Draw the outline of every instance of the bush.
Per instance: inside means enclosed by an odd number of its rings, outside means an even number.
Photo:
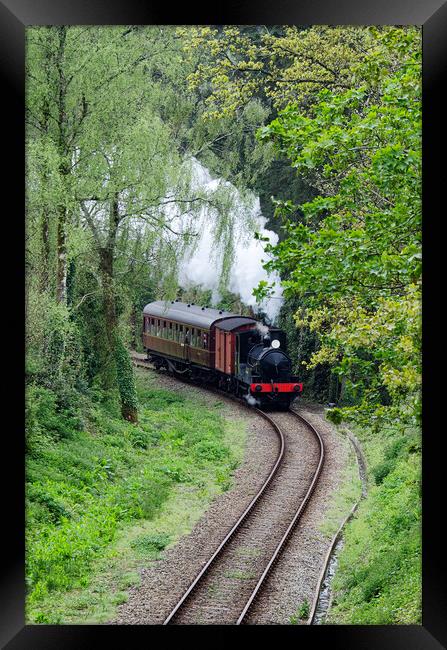
[[[376,485],[380,485],[393,468],[395,464],[393,460],[386,460],[373,468],[372,471]]]
[[[229,450],[220,443],[212,440],[204,440],[194,445],[194,453],[197,458],[201,460],[212,461],[221,460],[229,455]]]
[[[85,390],[83,356],[81,350],[81,337],[77,326],[70,316],[67,306],[62,303],[57,303],[53,297],[46,293],[40,293],[29,286],[27,305],[26,345],[27,353],[26,369],[28,381],[32,381],[51,390],[57,395],[58,403],[65,407],[76,402],[78,389]]]
[[[51,390],[40,386],[32,385],[27,388],[26,395],[26,447],[28,452],[32,454],[51,443],[66,438],[73,437],[80,429],[82,424],[79,415],[73,407],[65,408],[59,405],[57,395]]]
[[[30,509],[36,505],[41,506],[44,510],[44,514],[39,517],[46,521],[54,523],[60,523],[62,518],[64,517],[68,519],[71,516],[69,512],[60,501],[55,498],[50,493],[45,491],[39,484],[28,483],[26,489],[26,496],[29,503],[28,508]],[[40,509],[40,513],[42,513],[42,509]]]

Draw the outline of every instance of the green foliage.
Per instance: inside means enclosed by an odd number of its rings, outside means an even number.
[[[334,598],[327,622],[346,624],[418,624],[421,619],[421,531],[420,480],[421,460],[419,452],[413,453],[419,447],[419,435],[411,430],[403,437],[396,428],[380,435],[371,431],[356,431],[363,444],[375,483],[370,487],[367,499],[361,502],[355,518],[347,527],[334,582]]]
[[[53,391],[39,386],[32,385],[27,389],[26,402],[26,452],[32,455],[38,454],[39,450],[63,439],[72,437],[80,430],[82,422],[74,407],[64,408]]]
[[[136,550],[141,556],[158,557],[160,553],[169,543],[170,539],[169,535],[161,533],[142,535],[138,537],[131,543],[131,547]]]
[[[118,395],[107,395],[99,389],[92,391],[79,403],[77,419],[58,407],[55,393],[41,387],[31,387],[27,393],[27,407],[31,414],[27,419],[27,436],[33,443],[26,464],[27,530],[26,537],[27,615],[34,622],[55,622],[59,615],[49,613],[57,600],[76,590],[88,593],[99,562],[106,561],[114,542],[137,522],[148,527],[143,533],[130,538],[129,550],[135,557],[155,559],[172,538],[172,533],[150,528],[174,499],[177,490],[187,484],[189,492],[210,496],[229,487],[232,473],[240,457],[232,442],[233,433],[217,409],[211,409],[198,398],[156,388],[147,371],[140,375],[137,392],[140,405],[140,418],[137,425],[121,419]],[[84,422],[84,430],[80,429],[80,413]]]
[[[77,391],[85,389],[83,361],[81,349],[81,339],[79,329],[70,316],[70,312],[64,304],[57,304],[49,294],[37,291],[34,286],[30,285],[27,293],[26,356],[26,378],[29,383],[36,383],[56,392],[61,402],[69,404]]]
[[[292,616],[290,619],[290,623],[294,625],[296,625],[297,624],[299,620],[307,620],[309,616],[310,610],[310,606],[308,601],[304,600],[298,609],[296,615]]]
[[[326,413],[326,415],[327,419],[335,424],[339,424],[342,422],[343,418],[343,413],[341,409],[339,408],[330,408]]]
[[[124,418],[132,421],[136,421],[138,404],[134,378],[132,363],[128,352],[121,341],[118,337],[115,344],[115,357],[117,372],[117,378],[122,407],[122,413]]]
[[[279,213],[285,221],[286,238],[275,246],[267,245],[266,250],[273,258],[265,267],[282,273],[286,296],[301,300],[295,316],[298,327],[308,327],[322,342],[307,361],[309,369],[321,364],[330,365],[340,380],[340,391],[337,401],[349,407],[342,412],[345,417],[368,420],[372,411],[379,420],[400,418],[410,423],[418,422],[420,414],[420,380],[421,186],[421,137],[420,30],[416,28],[391,28],[371,31],[375,44],[361,62],[351,69],[357,84],[346,90],[322,90],[305,110],[298,104],[289,104],[270,125],[259,130],[259,139],[274,143],[279,155],[288,157],[299,174],[320,190],[320,195],[299,207],[301,211],[291,217],[292,206],[282,204]],[[262,285],[258,290],[259,296],[267,289]]]
[[[389,460],[385,460],[385,461],[375,466],[372,471],[375,481],[377,485],[381,484],[386,477],[392,470],[394,466],[393,462]]]
[[[224,26],[218,27],[200,26],[191,28],[180,27],[177,32],[184,40],[184,49],[192,61],[199,59],[199,63],[189,77],[190,87],[194,89],[204,86],[210,90],[206,99],[208,119],[230,115],[238,111],[254,97],[263,97],[276,107],[281,107],[298,99],[307,104],[314,94],[322,88],[344,89],[352,78],[352,65],[360,61],[371,46],[370,32],[365,28],[316,26],[306,28],[295,26],[277,26],[273,27],[257,26]]]

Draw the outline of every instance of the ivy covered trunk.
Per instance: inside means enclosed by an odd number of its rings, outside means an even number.
[[[121,412],[124,419],[136,423],[138,420],[138,406],[134,378],[132,364],[128,352],[118,334],[116,334],[115,343],[115,357],[117,373],[117,379],[121,402]]]
[[[67,26],[61,26],[57,28],[58,34],[58,46],[56,56],[57,82],[57,89],[58,93],[57,104],[58,148],[58,152],[60,157],[59,170],[60,179],[64,192],[58,207],[57,245],[57,286],[56,297],[58,302],[66,302],[67,253],[66,246],[66,225],[68,216],[65,195],[70,171],[66,98],[67,94],[67,82],[64,69],[64,64],[67,30]]]
[[[108,246],[100,249],[100,265],[102,280],[104,317],[107,344],[104,383],[106,387],[113,387],[116,379],[120,396],[122,414],[125,419],[132,422],[137,422],[138,417],[136,392],[134,380],[132,364],[128,353],[119,335],[113,272],[113,248]]]

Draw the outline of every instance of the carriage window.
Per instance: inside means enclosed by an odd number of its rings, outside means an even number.
[[[157,319],[157,336],[161,336],[161,323],[159,319]]]
[[[186,345],[190,345],[191,343],[191,339],[190,332],[189,328],[187,328],[185,334],[185,339],[184,341]]]
[[[173,323],[171,322],[169,322],[168,335],[168,337],[171,341],[173,338]]]
[[[183,325],[180,325],[179,328],[179,342],[182,343],[184,342]]]
[[[195,328],[192,328],[191,331],[191,340],[190,344],[194,347],[195,347],[195,336],[196,336],[195,332],[196,332]]]
[[[202,346],[204,349],[208,349],[208,336],[207,332],[203,332],[202,339]]]

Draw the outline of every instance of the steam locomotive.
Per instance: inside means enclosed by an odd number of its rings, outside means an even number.
[[[216,386],[228,392],[247,399],[249,403],[261,406],[273,405],[281,409],[287,409],[292,401],[302,392],[303,386],[292,374],[291,360],[286,353],[286,334],[278,328],[269,328],[252,318],[176,300],[171,302],[157,301],[146,305],[143,311],[143,344],[149,360],[158,368],[164,367],[177,376],[189,377],[198,382]]]

